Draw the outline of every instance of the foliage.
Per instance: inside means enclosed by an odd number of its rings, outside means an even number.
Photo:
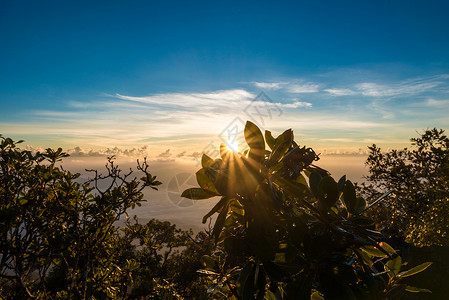
[[[393,190],[393,195],[378,205],[372,210],[371,215],[376,217],[377,228],[391,236],[401,237],[418,246],[435,245],[449,245],[449,138],[445,135],[443,130],[432,129],[426,131],[417,138],[411,138],[412,149],[391,150],[385,153],[375,145],[369,147],[370,153],[366,162],[369,169],[369,174],[366,178],[367,182],[361,185],[360,192],[367,197],[377,198],[382,192]]]
[[[380,242],[381,234],[373,230],[374,222],[363,214],[367,209],[365,199],[356,196],[354,185],[343,176],[337,183],[325,170],[312,164],[319,158],[313,150],[295,144],[292,130],[287,130],[275,139],[268,130],[263,134],[255,124],[247,121],[244,133],[249,148],[240,155],[227,150],[225,144],[220,147],[221,158],[215,159],[202,155],[202,168],[195,174],[200,188],[192,188],[183,192],[182,196],[198,200],[206,199],[216,196],[221,197],[211,211],[203,218],[203,222],[217,212],[212,234],[215,243],[224,249],[202,257],[203,268],[201,273],[214,279],[209,287],[210,297],[237,299],[323,299],[373,299],[396,298],[407,291],[427,291],[401,284],[400,280],[404,277],[425,269],[428,264],[400,273],[402,260],[395,250],[384,242]]]
[[[153,219],[143,225],[135,218],[133,223],[129,219],[123,230],[124,236],[129,242],[138,241],[137,245],[132,253],[127,254],[127,258],[131,258],[139,262],[139,268],[133,272],[133,286],[127,297],[133,299],[140,299],[144,297],[156,297],[162,299],[180,299],[184,297],[191,299],[196,297],[205,298],[205,280],[196,271],[201,267],[200,260],[203,255],[211,254],[213,246],[208,232],[199,232],[194,239],[191,231],[184,231],[166,221],[160,221]]]
[[[108,174],[103,175],[95,171],[92,181],[83,184],[78,182],[79,174],[73,174],[56,165],[68,154],[63,153],[61,147],[57,150],[48,149],[43,153],[35,153],[17,148],[18,142],[1,137],[0,149],[0,292],[3,298],[30,298],[43,299],[60,298],[75,299],[112,298],[124,297],[132,280],[132,274],[139,266],[137,260],[126,258],[126,251],[131,251],[132,245],[123,238],[115,224],[129,209],[139,205],[143,199],[142,190],[148,186],[154,189],[161,183],[149,173],[146,160],[138,164],[138,170],[143,173],[142,179],[131,178],[131,172],[124,175],[114,163],[113,158],[109,158],[106,166]]]

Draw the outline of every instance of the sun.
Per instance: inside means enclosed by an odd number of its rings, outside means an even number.
[[[228,151],[231,151],[237,153],[238,151],[239,143],[235,141],[228,141],[227,143],[226,141],[226,146]]]

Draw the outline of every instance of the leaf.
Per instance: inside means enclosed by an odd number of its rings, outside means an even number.
[[[433,262],[426,262],[422,264],[421,264],[410,269],[406,271],[402,272],[398,274],[398,277],[406,277],[414,275],[423,271],[429,267],[432,263]]]
[[[399,272],[402,264],[402,260],[400,256],[396,256],[395,258],[388,260],[384,267],[385,271],[387,271],[390,278],[392,278],[396,276]]]
[[[387,253],[392,254],[396,254],[396,252],[389,244],[385,242],[382,242],[379,244]]]
[[[334,205],[338,199],[338,186],[334,179],[330,176],[325,176],[327,177],[322,178],[319,184],[318,189],[318,199],[325,207],[329,207]]]
[[[321,176],[318,172],[314,171],[312,171],[311,175],[310,173],[309,182],[310,188],[313,194],[317,199],[318,197],[319,184],[320,182],[322,177]]]
[[[217,244],[224,225],[228,211],[228,206],[226,205],[221,211],[218,216],[216,222],[215,222],[212,234],[215,238],[215,244]]]
[[[264,299],[269,300],[277,300],[275,294],[269,290],[267,290],[265,294],[265,295]]]
[[[290,147],[292,143],[292,132],[290,128],[289,130],[287,130],[277,138],[272,152],[270,156],[269,161],[267,165],[270,167],[274,165],[279,162],[282,157],[286,154]]]
[[[244,133],[245,139],[247,143],[250,148],[249,157],[256,161],[260,161],[264,158],[265,148],[265,143],[263,135],[259,128],[255,124],[250,121],[247,121],[245,126]]]
[[[201,164],[203,168],[207,168],[211,166],[214,162],[214,160],[205,154],[202,155]]]
[[[308,187],[303,184],[300,182],[296,181],[292,181],[287,178],[283,177],[285,176],[280,176],[279,178],[275,178],[274,182],[277,184],[286,191],[291,197],[302,198],[305,196],[303,195],[309,194]]]
[[[350,214],[356,214],[360,212],[366,207],[366,203],[364,199],[360,197],[356,197],[356,194],[355,189],[351,181],[347,180],[345,184],[343,189],[343,193],[341,199],[342,202],[345,206],[347,210]]]
[[[299,174],[295,181],[299,183],[305,187],[308,187],[308,185],[306,180],[302,174]]]
[[[271,131],[266,130],[265,133],[265,138],[266,142],[270,148],[272,150],[273,150],[275,145],[276,141],[273,136],[272,137]]]
[[[318,292],[316,291],[312,294],[310,299],[313,300],[325,300],[325,298]]]
[[[432,293],[431,291],[427,289],[419,288],[411,286],[409,286],[407,285],[405,289],[406,291],[415,293],[420,292]]]
[[[219,193],[216,188],[214,184],[210,178],[207,175],[204,168],[203,168],[196,172],[196,178],[199,185],[202,189],[206,190],[218,195]]]
[[[362,258],[363,263],[369,266],[370,267],[372,267],[374,263],[373,262],[369,255],[365,251],[355,250],[358,255],[359,253],[361,260]]]
[[[357,200],[355,210],[355,214],[358,214],[363,211],[366,207],[366,203],[365,199],[361,197],[357,197]]]
[[[245,139],[247,143],[250,148],[259,149],[265,149],[264,137],[263,137],[262,133],[258,127],[253,123],[251,121],[247,121],[245,127],[244,131]]]
[[[345,175],[341,177],[338,182],[338,188],[339,192],[343,192],[344,186],[346,182],[346,175]]]
[[[203,255],[200,260],[200,261],[203,266],[204,267],[209,270],[215,270],[218,266],[218,264],[217,259],[214,258],[208,255]]]
[[[408,286],[404,284],[394,284],[392,288],[391,287],[385,295],[385,299],[401,299],[406,293],[405,288]]]
[[[254,284],[254,276],[255,270],[254,265],[255,265],[254,261],[250,260],[245,265],[241,271],[238,279],[236,284],[237,292],[241,298],[242,299],[249,299],[254,298],[254,293],[255,289]],[[252,297],[249,296],[252,295]]]
[[[227,204],[229,198],[227,197],[222,197],[218,203],[203,217],[202,222],[204,224],[206,223],[207,219],[215,213],[219,211],[223,206]]]
[[[203,189],[201,188],[190,188],[182,192],[181,197],[182,197],[194,200],[200,200],[207,199],[218,195],[216,194],[211,192]]]
[[[369,255],[375,257],[383,257],[387,256],[386,254],[377,248],[373,246],[364,246],[360,248]]]

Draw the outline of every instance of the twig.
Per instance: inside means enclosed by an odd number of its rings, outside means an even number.
[[[391,190],[389,191],[382,195],[382,196],[372,203],[367,207],[358,213],[356,214],[358,215],[364,212],[369,209],[376,204],[383,200],[393,192],[393,190]]]

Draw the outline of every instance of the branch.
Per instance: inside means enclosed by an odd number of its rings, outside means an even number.
[[[389,191],[382,195],[382,196],[372,203],[367,207],[355,215],[358,215],[364,212],[369,209],[376,204],[383,200],[393,192],[393,190],[391,190]]]

